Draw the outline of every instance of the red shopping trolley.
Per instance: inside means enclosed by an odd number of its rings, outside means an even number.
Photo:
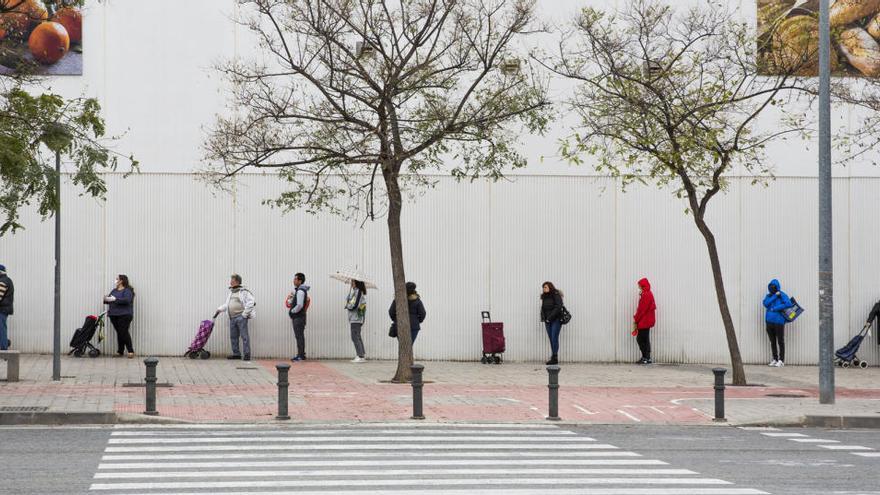
[[[492,322],[489,311],[481,311],[482,321],[481,325],[482,329],[482,338],[483,346],[481,363],[486,364],[502,364],[502,358],[500,354],[505,353],[505,340],[502,322]]]

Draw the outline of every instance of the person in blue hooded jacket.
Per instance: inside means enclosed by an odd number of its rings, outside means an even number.
[[[772,367],[783,367],[785,358],[784,326],[787,321],[783,315],[782,311],[792,306],[792,302],[788,295],[781,290],[781,284],[777,279],[773,279],[768,285],[768,294],[764,297],[763,304],[765,308],[765,314],[766,330],[771,344],[772,356],[772,360],[768,365]]]

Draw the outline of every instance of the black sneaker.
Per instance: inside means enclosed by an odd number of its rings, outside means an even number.
[[[244,361],[250,361],[251,359],[250,355],[244,355],[243,360]]]
[[[635,364],[640,365],[647,364],[647,360],[644,358],[642,358],[635,362]]]
[[[653,360],[649,358],[647,359],[646,359],[644,364],[653,364]]]
[[[241,355],[230,355],[226,357],[228,360],[232,360],[241,359]]]

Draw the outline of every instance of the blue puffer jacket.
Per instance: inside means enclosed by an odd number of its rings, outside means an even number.
[[[763,300],[763,304],[766,309],[765,316],[766,323],[783,324],[788,323],[780,311],[792,306],[791,300],[787,294],[781,291],[781,284],[777,279],[773,279],[768,285],[768,293]]]

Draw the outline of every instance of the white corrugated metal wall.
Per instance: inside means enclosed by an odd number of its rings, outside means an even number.
[[[667,191],[635,185],[622,192],[611,178],[576,176],[524,176],[508,182],[465,184],[441,177],[436,187],[404,208],[404,233],[408,278],[417,282],[430,315],[415,347],[418,359],[476,359],[480,350],[479,311],[486,309],[506,324],[508,360],[544,360],[549,348],[537,315],[540,284],[552,279],[564,292],[575,320],[562,332],[562,359],[582,361],[630,361],[638,353],[628,325],[637,299],[636,280],[645,275],[652,281],[660,310],[653,341],[657,360],[669,362],[726,362],[727,353],[705,246],[683,204]],[[282,303],[295,271],[305,271],[314,297],[307,330],[308,352],[313,357],[344,358],[353,355],[342,304],[347,288],[327,276],[336,269],[357,266],[376,277],[382,290],[370,292],[365,338],[369,357],[394,358],[396,343],[387,337],[387,307],[391,299],[389,254],[385,221],[359,226],[334,217],[295,213],[284,215],[260,203],[281,193],[284,184],[271,175],[242,175],[234,196],[213,192],[189,174],[110,175],[107,204],[78,196],[72,187],[65,188],[63,218],[63,338],[65,344],[86,314],[100,310],[100,298],[116,273],[128,273],[137,290],[136,319],[132,328],[138,354],[181,355],[202,320],[223,302],[229,273],[238,271],[258,298],[257,317],[250,323],[255,357],[281,357],[293,353],[291,333]],[[718,237],[728,297],[745,361],[759,363],[769,359],[760,304],[768,279],[776,277],[808,310],[788,333],[788,363],[805,364],[817,361],[815,178],[778,178],[765,188],[734,178],[729,190],[710,206],[710,221]],[[880,295],[878,241],[880,230],[880,178],[835,178],[835,325],[837,346],[849,339]],[[10,322],[15,347],[27,352],[51,352],[52,304],[52,227],[26,214],[27,231],[0,239],[0,259],[16,282],[16,313]],[[229,351],[228,326],[222,317],[208,348],[219,355]],[[876,364],[880,356],[874,338],[863,346],[863,357]],[[110,328],[104,350],[113,351],[116,341]]]

